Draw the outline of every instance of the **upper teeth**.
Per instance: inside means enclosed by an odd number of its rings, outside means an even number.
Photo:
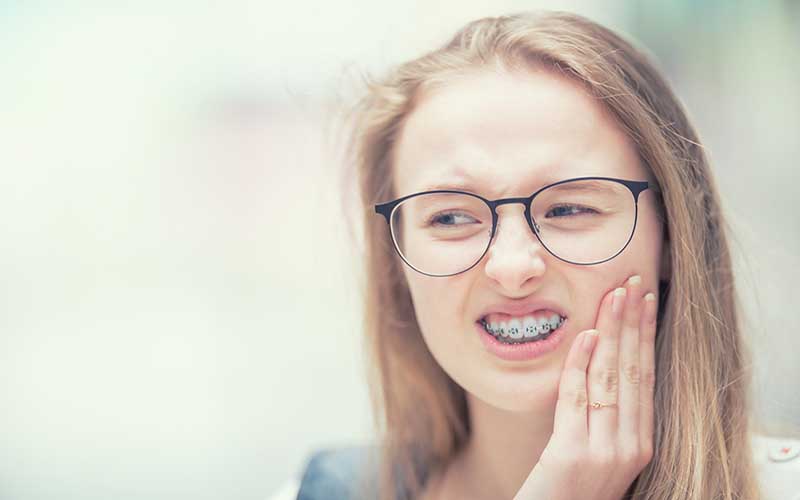
[[[496,336],[500,336],[513,339],[530,338],[535,338],[541,334],[545,334],[557,328],[563,323],[564,319],[557,314],[547,317],[536,317],[532,316],[518,317],[512,317],[506,321],[492,322],[483,321],[484,326],[488,331]]]

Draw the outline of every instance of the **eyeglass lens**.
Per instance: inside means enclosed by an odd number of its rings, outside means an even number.
[[[531,206],[532,225],[537,225],[540,240],[549,252],[561,259],[578,264],[590,264],[606,260],[616,255],[627,245],[635,226],[636,206],[632,192],[624,185],[613,181],[592,179],[573,181],[552,186],[537,194]],[[428,193],[407,199],[396,207],[392,214],[390,226],[395,245],[408,264],[427,275],[454,275],[471,267],[481,259],[491,242],[492,222],[492,209],[479,197],[461,193]]]

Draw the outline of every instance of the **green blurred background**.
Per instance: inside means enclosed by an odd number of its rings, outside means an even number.
[[[367,441],[373,436],[360,350],[359,300],[352,275],[357,253],[342,221],[338,176],[342,155],[335,111],[354,94],[353,74],[378,71],[431,49],[471,19],[535,8],[572,9],[637,39],[652,52],[685,103],[709,151],[735,234],[737,272],[756,358],[757,413],[771,433],[800,427],[800,332],[795,285],[800,282],[800,221],[796,209],[800,147],[800,5],[789,1],[446,1],[416,2],[133,2],[0,2],[0,482],[0,500],[111,499],[261,499],[301,468],[311,449]]]

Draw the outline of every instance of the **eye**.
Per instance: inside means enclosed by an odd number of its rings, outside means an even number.
[[[551,208],[545,215],[545,217],[550,217],[552,213],[554,217],[564,217],[568,216],[577,215],[584,213],[588,214],[593,213],[598,213],[592,209],[587,207],[583,207],[576,205],[563,205]]]
[[[433,225],[453,226],[465,223],[478,222],[477,220],[467,214],[456,212],[446,212],[444,213],[437,214],[430,218],[429,223]]]

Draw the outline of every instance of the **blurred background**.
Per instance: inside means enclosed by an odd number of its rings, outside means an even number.
[[[0,462],[0,500],[101,499],[264,499],[290,476],[299,474],[309,453],[316,448],[369,441],[373,435],[360,342],[360,300],[354,276],[357,253],[342,218],[338,176],[342,161],[337,112],[357,91],[355,74],[375,73],[434,48],[470,19],[536,8],[564,9],[584,14],[640,41],[657,59],[691,114],[710,153],[735,234],[737,273],[756,356],[756,412],[771,433],[800,426],[800,331],[796,286],[800,279],[800,221],[796,209],[800,144],[800,6],[795,1],[565,1],[449,0],[443,1],[244,2],[141,1],[113,4],[98,1],[0,2]]]

